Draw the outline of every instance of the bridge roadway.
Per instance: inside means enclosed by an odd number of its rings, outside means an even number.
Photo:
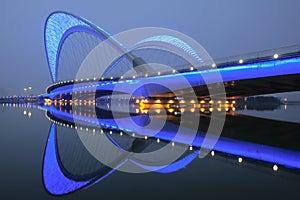
[[[99,81],[95,79],[87,79],[80,81],[69,80],[53,84],[47,88],[47,93],[43,96],[51,99],[61,94],[66,94],[74,92],[87,91],[95,90],[103,95],[112,91],[123,93],[127,93],[129,91],[134,91],[134,95],[147,97],[152,96],[166,95],[172,91],[182,90],[188,92],[192,87],[198,96],[204,96],[209,94],[207,88],[212,85],[218,83],[223,83],[225,87],[227,97],[239,97],[282,92],[297,91],[299,90],[298,84],[300,83],[300,57],[296,56],[285,59],[275,59],[267,61],[260,61],[248,64],[239,64],[222,68],[213,68],[211,69],[187,71],[180,73],[163,74],[149,77],[123,78],[125,79],[117,78],[110,80]],[[171,88],[161,87],[158,85],[165,85]],[[220,74],[222,79],[218,78],[218,74]],[[187,80],[191,87],[186,84]]]

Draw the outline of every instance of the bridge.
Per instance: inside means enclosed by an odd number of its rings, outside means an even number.
[[[206,148],[204,141],[210,119],[210,114],[216,111],[226,113],[226,120],[222,135],[210,153],[212,157],[216,154],[236,157],[240,163],[247,159],[251,161],[256,160],[268,166],[272,165],[275,172],[280,165],[295,170],[300,170],[300,157],[298,144],[285,137],[285,126],[288,122],[282,122],[242,116],[234,117],[233,112],[240,107],[239,102],[246,97],[257,95],[295,91],[299,90],[298,85],[300,81],[300,50],[298,46],[293,47],[289,50],[281,49],[223,60],[211,62],[204,59],[188,44],[173,36],[159,35],[148,38],[136,44],[132,47],[127,47],[103,29],[83,18],[65,12],[56,12],[48,17],[45,27],[45,43],[50,73],[53,83],[46,89],[46,93],[38,96],[12,97],[7,97],[0,99],[0,103],[33,103],[46,112],[46,116],[52,123],[45,151],[43,169],[44,184],[49,192],[56,195],[66,194],[82,188],[88,187],[102,180],[123,164],[124,158],[117,160],[114,168],[110,168],[91,159],[76,134],[58,134],[58,127],[84,132],[93,141],[105,136],[120,149],[135,152],[143,152],[149,147],[160,148],[171,142],[171,148],[179,146],[186,146],[187,152],[174,162],[155,171],[159,173],[169,173],[182,169],[198,156],[201,148]],[[85,77],[75,75],[90,52],[104,40],[116,50],[123,55],[116,59],[101,73],[90,73]],[[143,131],[128,126],[120,127],[116,122],[110,108],[112,95],[119,95],[121,101],[129,102],[131,118],[142,127]],[[180,113],[189,112],[189,121],[193,122],[196,111],[200,112],[203,124],[197,131],[195,137],[191,138],[191,130],[185,125],[181,130],[186,139],[173,138],[180,125]],[[150,134],[152,130],[143,127],[152,106],[157,115],[153,117],[161,120],[159,115],[162,109],[166,109],[168,116],[165,127],[154,136]],[[68,148],[58,148],[63,144],[59,139],[69,143],[68,147],[73,145],[76,153],[84,154],[84,160],[94,164],[89,169],[84,168],[85,162],[75,164],[68,161],[69,155],[64,155],[62,151]],[[166,44],[189,56],[200,64],[191,63],[171,53],[161,50],[153,50],[153,46]],[[167,65],[166,57],[171,57],[171,69],[161,68],[157,69],[148,63],[157,62]],[[210,93],[210,87],[224,87],[226,98],[220,98],[218,93]],[[288,123],[290,128],[289,136],[295,138],[299,129],[299,124]],[[122,104],[116,112],[125,125],[129,118],[123,116],[123,109]],[[265,126],[277,135],[270,140],[266,141]],[[246,127],[256,127],[248,132],[240,124],[247,122]],[[136,163],[142,168],[150,170],[152,166]],[[235,127],[238,134],[232,135],[231,127]],[[151,53],[139,47],[149,46]],[[130,74],[125,73],[132,69],[136,73]],[[281,102],[274,102],[275,107]],[[189,95],[194,92],[197,96]]]
[[[130,95],[143,98],[154,97],[172,97],[172,91],[158,85],[166,85],[171,86],[173,90],[180,91],[180,93],[188,95],[191,90],[182,82],[186,80],[196,93],[198,99],[210,96],[208,88],[214,85],[220,84],[224,85],[227,97],[236,98],[244,97],[263,94],[297,91],[300,78],[300,53],[298,47],[285,52],[280,49],[272,54],[261,53],[260,57],[245,58],[241,57],[239,59],[226,61],[227,62],[214,63],[210,66],[203,64],[199,67],[192,66],[187,62],[180,66],[173,66],[171,71],[166,70],[160,71],[146,66],[132,76],[120,76],[119,71],[133,69],[137,68],[140,65],[147,65],[146,59],[142,57],[136,56],[137,50],[131,50],[127,53],[128,49],[107,32],[86,20],[68,13],[55,13],[48,18],[45,29],[45,39],[47,54],[51,77],[54,83],[47,88],[46,93],[44,97],[53,100],[67,99],[69,102],[72,98],[72,95],[80,92],[89,93],[95,93],[97,97],[108,95],[113,92],[125,94],[133,88],[140,88]],[[59,73],[59,68],[65,68],[62,62],[64,58],[63,50],[69,45],[67,39],[78,33],[89,35],[99,42],[106,40],[115,48],[126,54],[113,62],[99,78],[96,73],[93,77],[85,77],[68,79],[57,81]],[[145,45],[153,46],[148,43],[152,41],[156,43],[167,43],[181,49],[188,54],[199,60],[199,57],[189,45],[173,39],[163,37],[152,37],[144,41]],[[86,48],[86,52],[82,53],[81,57],[73,67],[74,69],[68,68],[68,71],[76,71],[89,51],[97,45],[94,44]],[[126,65],[116,67],[122,60],[127,59]],[[217,78],[218,73],[222,78]],[[260,54],[253,54],[256,56]]]

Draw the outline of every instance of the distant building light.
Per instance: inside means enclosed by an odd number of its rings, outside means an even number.
[[[215,154],[215,152],[213,151],[211,151],[211,156],[214,156]]]
[[[276,53],[276,54],[273,55],[273,58],[276,59],[280,56]]]
[[[274,165],[273,168],[274,171],[278,171],[278,166],[276,165]]]
[[[243,64],[244,60],[242,59],[240,59],[239,62],[239,64]]]
[[[214,62],[212,65],[213,69],[214,68],[217,66]]]

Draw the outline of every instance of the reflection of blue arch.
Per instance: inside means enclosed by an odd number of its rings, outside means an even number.
[[[54,195],[61,195],[70,193],[83,188],[87,188],[101,181],[115,171],[118,167],[122,165],[126,162],[129,161],[134,163],[138,166],[147,170],[154,170],[149,166],[142,165],[133,161],[129,159],[126,159],[113,169],[112,169],[102,176],[97,176],[90,178],[81,181],[73,180],[65,175],[59,164],[56,147],[56,125],[52,123],[50,130],[44,155],[43,172],[43,179],[44,185],[48,192]],[[158,170],[155,172],[164,173],[169,173],[174,172],[186,167],[192,160],[196,158],[199,152],[195,151],[190,154],[173,163]],[[70,118],[72,115],[68,114]],[[112,138],[109,139],[113,140]]]
[[[94,177],[83,181],[79,181],[73,180],[65,176],[60,167],[57,156],[56,147],[56,140],[55,142],[56,134],[56,125],[52,124],[49,134],[47,144],[44,155],[43,172],[43,182],[48,192],[52,194],[57,195],[67,194],[71,192],[75,191],[79,189],[88,187],[96,182],[101,181],[116,170],[113,169],[103,176],[99,178],[100,177]]]

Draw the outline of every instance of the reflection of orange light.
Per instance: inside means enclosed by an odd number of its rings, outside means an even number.
[[[181,108],[180,111],[181,112],[183,113],[185,110],[184,108]]]
[[[190,103],[195,103],[195,100],[191,100]]]
[[[172,113],[174,110],[175,109],[168,109],[168,112]]]
[[[213,108],[209,108],[209,111],[212,112],[213,112],[214,109]]]
[[[158,115],[159,113],[160,115],[161,111],[160,109],[156,109],[155,111]]]
[[[184,100],[180,100],[179,103],[181,103],[181,104],[186,102]]]
[[[191,108],[190,111],[191,112],[195,112],[195,108]]]
[[[219,111],[220,113],[222,109],[220,107],[216,109]]]
[[[201,108],[200,111],[203,112],[205,111],[205,108]]]

